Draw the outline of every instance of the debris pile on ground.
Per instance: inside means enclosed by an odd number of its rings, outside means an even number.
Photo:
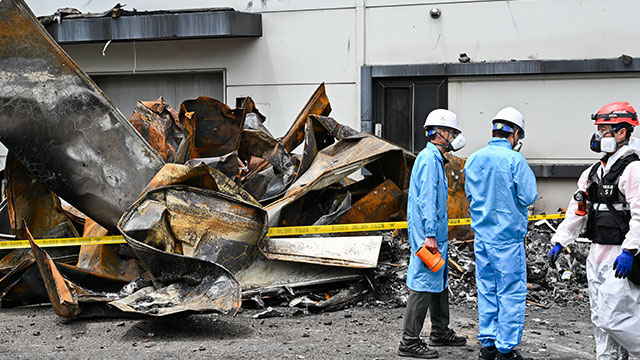
[[[586,275],[586,260],[589,249],[589,243],[580,242],[570,245],[567,252],[558,258],[555,269],[550,267],[547,256],[551,246],[550,239],[559,224],[560,220],[545,220],[535,223],[531,223],[525,241],[527,259],[528,295],[527,300],[530,305],[544,307],[555,305],[569,306],[588,303],[588,291]],[[390,305],[404,306],[408,295],[405,284],[407,266],[410,249],[406,231],[398,231],[385,234],[376,278],[381,288],[377,293],[379,299]],[[449,265],[450,299],[451,303],[478,302],[475,284],[475,260],[473,250],[473,240],[454,240],[450,241],[449,254],[450,258]]]

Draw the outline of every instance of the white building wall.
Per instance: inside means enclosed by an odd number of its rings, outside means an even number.
[[[448,1],[401,1],[367,0],[366,27],[366,64],[409,64],[457,62],[460,53],[466,53],[474,62],[540,59],[580,59],[617,57],[624,54],[640,54],[640,44],[637,40],[640,29],[633,21],[609,21],[622,14],[637,14],[640,10],[640,2],[621,0],[600,1],[594,0],[582,0]],[[441,17],[433,20],[429,15],[429,10],[435,7],[441,9]]]
[[[528,160],[537,163],[591,163],[600,158],[600,155],[591,151],[588,146],[591,136],[595,130],[590,115],[607,103],[624,100],[640,106],[640,93],[632,89],[640,89],[640,78],[601,74],[597,76],[545,76],[505,77],[449,78],[449,108],[456,113],[465,133],[470,134],[467,146],[458,153],[464,157],[486,144],[490,138],[491,120],[500,109],[507,106],[514,106],[522,112],[525,118],[526,132],[522,152]]]

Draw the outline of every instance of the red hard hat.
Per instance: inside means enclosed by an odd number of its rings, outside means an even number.
[[[640,124],[635,109],[627,102],[615,102],[603,106],[596,114],[592,114],[591,118],[595,121],[595,125],[614,125],[623,123],[627,123],[633,126],[637,126]]]

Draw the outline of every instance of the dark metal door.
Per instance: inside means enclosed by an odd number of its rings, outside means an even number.
[[[420,151],[426,146],[426,142],[423,125],[428,113],[437,108],[447,108],[447,78],[425,78],[415,77],[410,78],[374,79],[374,122],[373,131],[377,135],[416,153]]]

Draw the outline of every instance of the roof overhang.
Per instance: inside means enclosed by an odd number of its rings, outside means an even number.
[[[152,13],[148,14],[142,13],[128,16],[110,17],[89,17],[63,18],[58,22],[53,22],[44,26],[54,40],[61,44],[115,41],[148,40],[165,40],[209,38],[262,37],[262,23],[261,14],[248,13],[231,10],[225,10],[207,11],[200,11]]]

